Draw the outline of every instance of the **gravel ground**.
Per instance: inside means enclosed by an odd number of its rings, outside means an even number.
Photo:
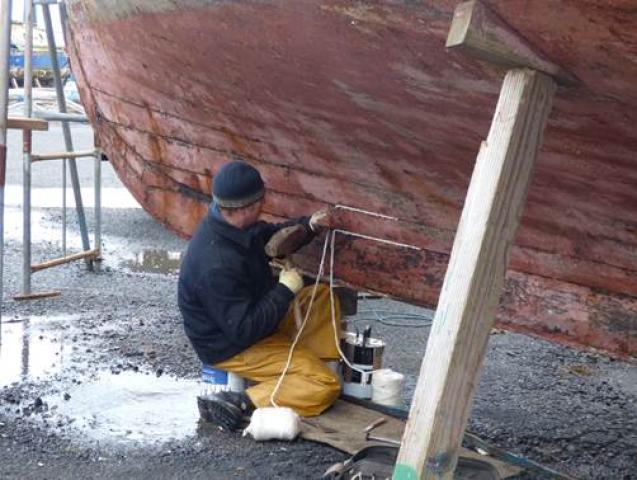
[[[194,397],[197,391],[198,363],[184,336],[176,303],[176,270],[185,242],[168,233],[139,208],[109,208],[104,210],[104,265],[100,274],[88,273],[81,262],[37,273],[33,279],[34,290],[62,289],[62,297],[28,302],[10,300],[21,287],[21,238],[19,198],[8,199],[4,283],[5,296],[0,361],[0,478],[20,479],[155,478],[317,478],[331,464],[344,458],[344,454],[328,447],[304,441],[260,444],[198,424]],[[637,479],[637,370],[634,365],[515,334],[504,333],[491,336],[483,374],[468,427],[483,438],[528,458],[583,479]],[[407,374],[404,402],[409,403],[426,343],[428,311],[386,300],[364,300],[356,317],[348,319],[351,327],[372,324],[376,335],[387,341],[385,365]],[[55,207],[34,209],[34,260],[60,255],[59,232],[60,209]],[[14,188],[21,181],[17,136],[11,136],[8,181]],[[35,188],[55,187],[58,166],[46,166],[34,173]],[[91,139],[89,128],[74,128],[82,149]],[[110,169],[105,165],[105,187],[121,187]],[[386,316],[404,311],[423,315],[414,321]],[[55,131],[42,141],[52,150],[61,146]],[[68,248],[77,248],[77,229],[71,225]],[[412,323],[416,326],[388,326],[390,322]],[[88,182],[90,165],[79,172]]]

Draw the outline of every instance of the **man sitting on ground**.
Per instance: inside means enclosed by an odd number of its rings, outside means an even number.
[[[304,319],[313,287],[303,288],[303,279],[295,268],[286,268],[281,271],[277,282],[273,276],[265,250],[265,245],[275,232],[284,227],[300,223],[307,229],[307,244],[315,235],[322,212],[282,224],[271,224],[259,220],[265,196],[264,182],[256,169],[243,161],[234,161],[223,166],[214,177],[212,202],[208,213],[192,237],[181,266],[178,289],[178,301],[186,333],[201,362],[235,374],[257,383],[244,393],[224,392],[199,400],[200,412],[203,418],[230,430],[237,429],[254,408],[270,406],[272,393],[287,362],[291,343],[297,334],[293,303],[297,303]],[[290,407],[303,416],[318,415],[335,401],[341,391],[338,377],[326,366],[325,361],[336,360],[338,356],[331,319],[329,288],[319,285],[309,319],[294,353],[290,367],[276,395],[276,405]],[[340,308],[336,303],[337,327],[340,326]]]

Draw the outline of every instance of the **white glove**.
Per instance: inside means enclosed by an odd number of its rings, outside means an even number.
[[[298,271],[294,267],[289,269],[282,269],[280,273],[279,279],[279,283],[283,284],[295,294],[299,292],[304,286],[303,280],[301,276]]]

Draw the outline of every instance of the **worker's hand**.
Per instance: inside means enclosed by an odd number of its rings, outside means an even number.
[[[311,230],[316,233],[320,232],[324,228],[332,228],[331,222],[332,218],[331,209],[325,208],[315,212],[311,217],[309,223]]]
[[[302,277],[296,268],[285,268],[281,270],[279,277],[279,282],[287,287],[295,294],[299,292],[304,286]]]

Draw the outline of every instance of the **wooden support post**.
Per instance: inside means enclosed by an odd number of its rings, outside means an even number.
[[[488,137],[480,149],[457,231],[410,413],[394,473],[394,480],[420,479],[437,480],[452,479],[457,460],[457,454],[469,414],[487,343],[494,320],[510,252],[523,208],[535,160],[556,87],[553,79],[539,72],[519,69],[508,72],[504,81]]]

